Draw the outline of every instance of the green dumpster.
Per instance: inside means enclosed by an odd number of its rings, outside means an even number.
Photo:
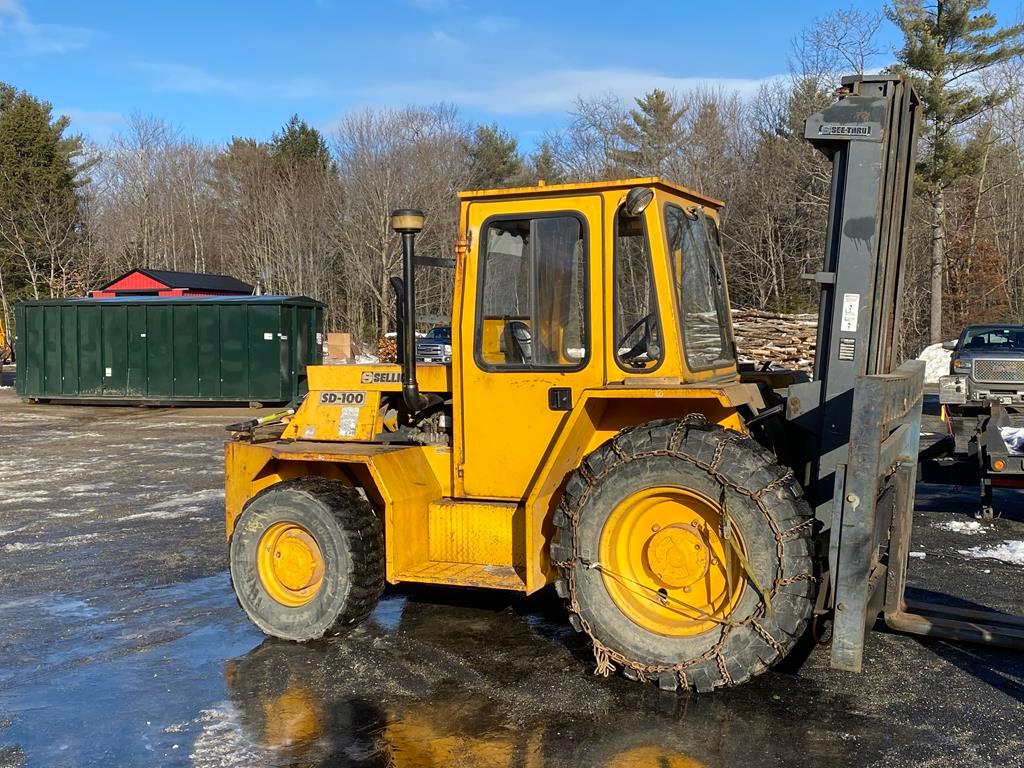
[[[20,303],[16,307],[17,394],[24,399],[166,403],[222,402],[284,403],[307,391],[306,367],[322,361],[323,304],[303,296],[214,296],[210,297],[123,297],[107,299],[46,300]]]

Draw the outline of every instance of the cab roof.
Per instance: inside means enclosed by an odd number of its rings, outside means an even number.
[[[641,177],[626,179],[546,185],[542,183],[536,186],[464,191],[458,194],[460,201],[530,197],[545,197],[574,194],[582,192],[602,192],[628,189],[638,186],[651,187],[684,197],[716,210],[725,206],[724,201],[700,193],[683,186],[669,182],[659,177]]]

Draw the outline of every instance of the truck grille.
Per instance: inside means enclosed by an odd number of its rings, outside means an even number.
[[[416,349],[416,353],[418,357],[423,357],[435,359],[443,357],[443,347],[441,344],[427,343],[418,343]]]
[[[1011,383],[1024,382],[1024,360],[1001,360],[975,359],[973,365],[972,378],[980,382],[1003,383]]]

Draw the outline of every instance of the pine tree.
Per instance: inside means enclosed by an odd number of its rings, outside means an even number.
[[[489,126],[477,126],[467,151],[470,165],[470,183],[475,189],[507,187],[522,172],[522,162],[518,154],[518,147],[516,139],[493,123]]]
[[[295,113],[289,120],[280,133],[275,133],[271,140],[271,151],[274,156],[301,163],[309,161],[314,161],[326,168],[331,167],[332,162],[329,149],[321,133],[316,129],[310,126]]]
[[[6,306],[8,292],[16,297],[20,294],[35,298],[62,294],[74,269],[73,260],[77,238],[83,229],[78,194],[87,166],[81,162],[82,149],[80,137],[65,135],[70,122],[66,115],[53,119],[50,105],[0,82],[0,264],[5,290],[3,299]]]
[[[640,99],[636,99],[637,109],[630,110],[628,118],[618,125],[614,133],[624,146],[608,150],[609,160],[623,166],[636,175],[662,175],[666,172],[667,161],[681,150],[685,139],[681,120],[685,113],[685,108],[677,108],[668,94],[660,89],[655,89]]]
[[[961,129],[980,115],[1006,102],[1012,93],[1006,90],[981,90],[977,80],[978,73],[1024,52],[1024,24],[997,28],[996,16],[987,10],[988,0],[928,0],[895,0],[887,14],[905,35],[904,45],[896,54],[900,70],[911,74],[924,103],[924,115],[927,125],[918,166],[918,191],[925,195],[932,212],[930,270],[931,294],[930,338],[932,343],[943,340],[942,306],[947,236],[944,191],[957,180],[976,171],[980,154],[972,143],[963,139]]]
[[[565,177],[558,163],[550,142],[546,140],[541,142],[537,150],[530,158],[530,174],[532,183],[543,182],[547,184],[557,184],[565,182]]]

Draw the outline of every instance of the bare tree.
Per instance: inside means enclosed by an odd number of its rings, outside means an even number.
[[[826,80],[834,80],[842,74],[864,74],[884,52],[877,38],[885,15],[879,10],[865,10],[852,6],[844,9],[836,9],[826,16],[816,18],[791,41],[790,71],[798,77],[811,77],[819,80],[819,85],[827,86]]]
[[[336,160],[341,177],[344,199],[337,236],[346,274],[350,276],[346,316],[347,324],[366,338],[376,330],[386,329],[394,320],[389,279],[399,271],[400,257],[397,240],[390,228],[389,213],[396,207],[418,207],[427,213],[426,226],[419,240],[423,251],[449,256],[455,242],[457,216],[457,192],[467,182],[469,169],[462,150],[468,134],[455,109],[445,104],[426,109],[368,110],[347,116],[339,127],[334,140]],[[441,313],[450,311],[450,283],[427,280],[420,284],[421,301],[427,309]]]
[[[626,118],[627,112],[621,99],[612,92],[590,98],[577,97],[569,114],[570,120],[564,131],[550,132],[545,137],[555,163],[563,177],[569,180],[596,180],[621,175],[619,166],[610,160],[615,151],[623,149],[618,130]]]

